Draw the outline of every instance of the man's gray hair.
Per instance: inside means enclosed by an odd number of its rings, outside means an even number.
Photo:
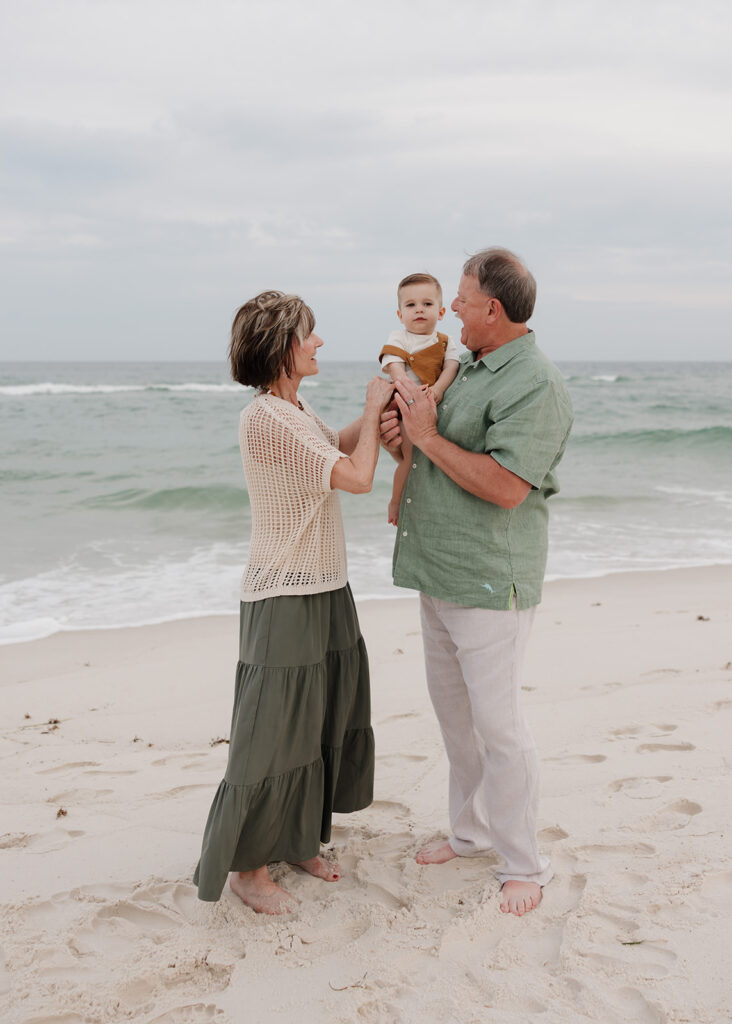
[[[518,256],[504,248],[493,247],[483,250],[468,258],[463,267],[463,272],[466,276],[477,277],[481,292],[500,301],[509,320],[514,323],[522,324],[529,320],[533,312],[536,298],[536,281]]]

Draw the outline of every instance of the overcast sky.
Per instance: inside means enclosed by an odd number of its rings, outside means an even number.
[[[396,283],[407,273],[426,269],[441,278],[449,307],[466,254],[496,243],[522,254],[538,280],[539,298],[532,325],[545,352],[557,359],[728,359],[732,292],[732,5],[726,2],[520,0],[499,4],[489,0],[369,0],[368,4],[319,0],[27,0],[5,1],[0,19],[0,279],[0,359],[217,359],[224,356],[232,314],[242,302],[266,287],[297,291],[314,307],[327,358],[373,358],[396,323]],[[460,330],[448,312],[447,331]]]

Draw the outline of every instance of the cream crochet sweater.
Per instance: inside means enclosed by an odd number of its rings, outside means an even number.
[[[247,565],[242,580],[241,601],[248,602],[274,596],[312,594],[338,589],[347,583],[346,551],[339,497],[330,487],[331,470],[343,455],[338,449],[339,435],[320,420],[304,401],[302,410],[271,394],[259,394],[241,414],[239,437],[252,514],[252,533]]]

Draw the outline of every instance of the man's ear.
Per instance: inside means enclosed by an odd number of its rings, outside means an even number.
[[[501,302],[494,297],[491,297],[486,308],[486,323],[495,323],[500,318],[503,308]]]

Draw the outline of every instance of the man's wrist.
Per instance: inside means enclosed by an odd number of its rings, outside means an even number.
[[[435,427],[415,438],[413,442],[424,454],[429,455],[429,450],[434,449],[436,440],[439,443],[440,436],[435,425]]]

